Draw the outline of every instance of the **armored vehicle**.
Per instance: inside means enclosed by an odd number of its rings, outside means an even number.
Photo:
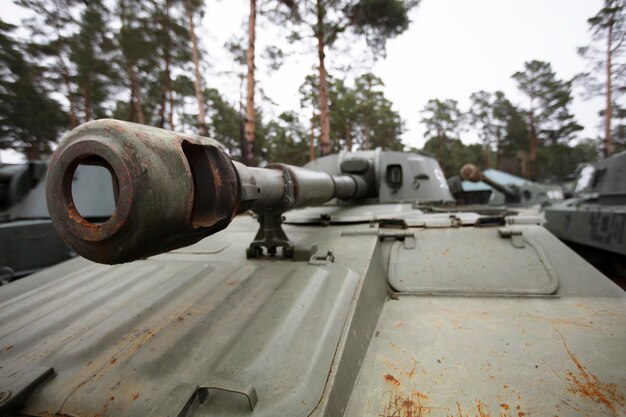
[[[68,259],[76,255],[60,238],[54,229],[46,204],[45,196],[46,174],[48,163],[44,161],[32,161],[21,164],[0,166],[0,282],[5,283]],[[83,166],[75,173],[72,183],[73,189],[78,191],[75,203],[85,218],[95,222],[109,217],[115,208],[110,177],[101,167]]]
[[[570,199],[557,203],[551,204],[544,209],[546,221],[545,227],[562,240],[604,252],[594,258],[600,262],[609,263],[621,274],[626,278],[626,151],[600,161],[586,166],[580,170],[574,191],[577,195]]]
[[[279,164],[254,169],[231,160],[220,145],[211,139],[110,120],[86,123],[69,134],[52,157],[47,186],[48,205],[57,231],[81,256],[0,288],[0,412],[14,416],[459,416],[621,416],[626,412],[626,298],[625,293],[541,226],[511,217],[463,212],[446,204],[453,199],[436,161],[420,155],[378,151],[350,152],[322,158],[302,168]],[[108,167],[114,180],[116,211],[103,223],[89,222],[75,209],[69,179],[84,162]]]
[[[467,164],[462,167],[459,177],[450,178],[450,184],[459,203],[464,204],[517,205],[531,205],[540,204],[554,200],[562,200],[564,196],[564,189],[558,185],[533,182],[495,169],[488,169],[482,172],[474,165]]]

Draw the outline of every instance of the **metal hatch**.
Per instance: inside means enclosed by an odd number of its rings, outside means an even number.
[[[393,243],[388,269],[389,282],[394,289],[402,293],[425,294],[440,293],[466,295],[502,295],[537,296],[554,294],[558,288],[558,279],[540,245],[527,235],[527,229],[509,227],[507,228],[472,228],[426,229],[416,230],[416,243],[413,248],[400,242]]]

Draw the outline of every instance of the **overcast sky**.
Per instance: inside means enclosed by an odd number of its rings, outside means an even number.
[[[603,4],[601,0],[424,0],[411,14],[412,23],[406,32],[388,42],[386,58],[374,63],[370,70],[383,79],[386,94],[405,121],[407,129],[402,138],[404,144],[421,147],[424,142],[420,112],[428,100],[433,98],[458,100],[463,111],[468,109],[470,93],[480,90],[502,90],[514,103],[522,104],[523,99],[510,75],[523,68],[524,62],[535,59],[549,61],[559,78],[569,79],[586,68],[585,62],[576,54],[576,47],[588,44],[590,37],[586,20],[597,12]],[[232,72],[238,70],[222,45],[234,36],[244,36],[248,9],[247,0],[207,1],[207,12],[200,31],[207,66],[205,83],[220,90],[235,104],[239,99],[239,80]],[[260,86],[275,105],[266,104],[268,114],[277,114],[284,110],[299,109],[298,89],[307,74],[314,72],[315,56],[312,41],[298,46],[297,53],[286,58],[281,69],[270,73],[263,59],[258,58],[258,77]],[[597,112],[602,106],[602,100],[585,101],[576,93],[573,109],[579,123],[586,127],[580,137],[596,137],[599,133]],[[331,75],[343,77],[336,67],[352,62],[364,62],[362,45],[342,45],[337,52],[329,51],[328,58]],[[282,42],[288,31],[265,23],[257,31],[258,56],[268,44],[294,49]],[[5,0],[0,0],[3,4],[3,19],[18,24],[25,13]],[[476,141],[475,133],[467,132],[462,139],[466,142]],[[8,161],[8,154],[3,154],[3,161]]]

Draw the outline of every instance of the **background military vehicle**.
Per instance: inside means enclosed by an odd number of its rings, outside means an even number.
[[[45,195],[46,173],[48,165],[47,161],[34,161],[21,164],[0,166],[0,282],[5,283],[67,259],[76,255],[60,238],[54,229],[46,206]],[[95,222],[109,217],[115,208],[110,177],[101,167],[83,166],[75,174],[72,185],[78,191],[75,203],[85,217]]]
[[[488,169],[482,172],[475,166],[471,164],[467,164],[462,167],[459,177],[450,178],[450,184],[455,196],[460,204],[521,205],[529,205],[540,204],[554,200],[562,200],[564,196],[564,188],[558,185],[533,182],[495,169]]]
[[[88,123],[70,133],[53,155],[47,192],[50,211],[61,236],[85,258],[116,265],[103,265],[79,257],[0,288],[0,413],[24,416],[428,416],[504,415],[615,416],[624,414],[626,387],[626,297],[624,292],[542,227],[509,217],[462,212],[445,204],[452,198],[435,160],[420,155],[379,152],[354,152],[322,158],[303,169],[275,163],[266,168],[249,168],[231,160],[217,143],[209,139],[109,120]],[[110,167],[115,185],[116,211],[102,224],[90,223],[75,210],[68,180],[83,162]]]
[[[544,209],[546,221],[545,227],[561,239],[568,242],[600,268],[611,273],[616,273],[626,280],[626,151],[600,161],[583,167],[580,170],[574,191],[576,196],[567,200],[551,204]]]

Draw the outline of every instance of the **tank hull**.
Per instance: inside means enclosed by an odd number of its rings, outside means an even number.
[[[0,288],[0,391],[20,384],[38,370],[52,369],[54,376],[49,375],[27,392],[22,404],[8,409],[16,415],[187,416],[250,416],[250,393],[255,392],[254,415],[368,416],[529,415],[621,415],[625,410],[626,294],[543,228],[532,224],[479,228],[479,215],[471,213],[430,214],[409,208],[389,215],[404,220],[406,228],[365,223],[284,225],[297,247],[316,247],[313,257],[245,259],[245,248],[254,235],[256,221],[249,215],[236,216],[227,232],[211,236],[191,246],[124,265],[103,266],[79,257]],[[532,258],[533,265],[504,268],[497,261],[505,256]],[[473,242],[462,249],[459,242]]]

